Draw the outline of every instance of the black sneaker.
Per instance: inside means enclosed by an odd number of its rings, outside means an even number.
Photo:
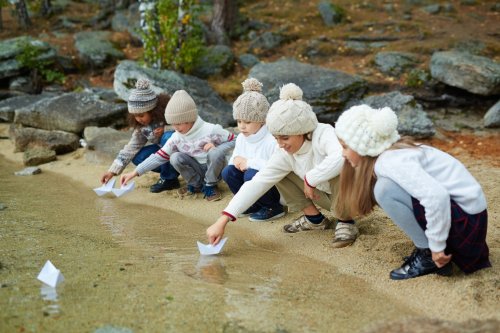
[[[160,178],[157,183],[151,186],[150,188],[150,192],[154,193],[158,193],[163,191],[175,189],[179,188],[180,186],[179,180],[177,179],[168,180]]]
[[[428,249],[420,249],[416,248],[410,256],[406,258],[402,266],[401,267],[390,272],[390,278],[394,280],[400,280],[412,278],[429,274],[436,273],[440,275],[447,276],[451,275],[452,271],[452,266],[451,262],[440,268],[438,268],[432,259],[432,252]]]
[[[276,219],[281,217],[285,215],[284,208],[281,206],[273,208],[262,208],[258,211],[249,215],[249,221],[256,222],[264,222]]]

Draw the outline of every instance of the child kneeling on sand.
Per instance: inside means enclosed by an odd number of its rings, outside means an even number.
[[[132,90],[128,98],[129,125],[134,128],[130,141],[118,154],[108,171],[101,176],[101,183],[106,183],[113,177],[121,173],[131,161],[136,165],[140,164],[148,157],[158,151],[172,135],[174,131],[164,131],[165,122],[164,110],[170,98],[167,94],[156,95],[150,87],[150,82],[145,79],[138,79],[136,83],[136,88]],[[161,174],[157,183],[150,187],[151,192],[156,193],[168,190],[179,188],[178,173],[168,162],[152,170]],[[152,143],[147,145],[148,141]]]
[[[486,200],[480,185],[460,162],[448,154],[429,146],[416,144],[408,139],[400,139],[397,129],[398,121],[396,114],[388,107],[377,110],[365,105],[350,108],[341,115],[336,124],[336,132],[344,148],[344,156],[350,163],[345,163],[340,178],[339,198],[334,210],[342,216],[361,216],[369,213],[377,203],[386,213],[412,240],[416,248],[410,256],[406,257],[402,266],[390,272],[390,278],[396,280],[412,278],[432,273],[449,276],[452,272],[451,261],[467,274],[486,267],[490,267],[488,247],[486,243],[487,219]]]
[[[257,79],[249,78],[242,83],[245,92],[236,99],[233,105],[233,117],[237,122],[240,133],[237,138],[234,150],[228,164],[222,171],[222,177],[233,193],[237,193],[243,184],[253,178],[265,165],[277,146],[275,138],[270,134],[265,123],[267,113],[269,109],[269,104],[265,96],[261,93],[262,85]],[[285,215],[283,207],[280,203],[280,194],[274,186],[265,193],[249,208],[238,217],[249,215],[249,221],[260,222],[276,219]]]
[[[168,162],[178,171],[187,183],[186,187],[180,188],[178,193],[183,196],[190,196],[203,191],[206,200],[211,201],[221,200],[221,195],[216,186],[217,182],[221,179],[221,172],[226,164],[226,156],[234,147],[234,134],[224,129],[219,125],[206,122],[199,116],[195,102],[185,90],[178,90],[173,95],[165,110],[165,120],[174,127],[175,132],[158,152],[152,155],[138,165],[135,171],[122,175],[121,184],[125,184],[133,178]]]
[[[337,178],[343,166],[342,148],[331,125],[319,123],[310,105],[302,100],[302,90],[292,82],[281,88],[280,99],[271,106],[266,119],[266,124],[269,130],[275,137],[279,145],[263,169],[258,172],[253,179],[244,183],[225,209],[219,219],[207,229],[207,235],[210,243],[214,244],[218,243],[224,233],[225,227],[230,220],[234,221],[238,215],[248,208],[260,197],[275,184],[291,211],[301,210],[304,215],[283,227],[285,232],[293,233],[301,231],[329,229],[334,224],[317,209],[316,204],[325,209],[330,210],[336,193]],[[346,219],[338,222],[333,243],[333,247],[341,247],[353,244],[358,234],[357,228],[352,220]]]

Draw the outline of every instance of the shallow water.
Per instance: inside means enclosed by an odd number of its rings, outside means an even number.
[[[370,289],[359,279],[339,274],[334,267],[308,258],[259,247],[249,242],[227,242],[221,256],[200,257],[195,240],[204,241],[205,225],[166,210],[127,204],[110,196],[98,197],[91,191],[66,178],[47,172],[35,176],[21,177],[12,175],[23,166],[10,164],[0,157],[0,200],[7,208],[0,211],[0,332],[355,332],[372,323],[415,314],[404,305]],[[35,278],[48,259],[64,274],[65,281],[56,288],[45,286]]]

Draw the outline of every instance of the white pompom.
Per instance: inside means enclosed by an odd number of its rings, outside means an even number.
[[[246,92],[253,91],[257,92],[261,92],[263,84],[256,79],[252,78],[248,78],[250,79],[246,79],[242,84],[245,93]]]
[[[397,130],[398,120],[396,115],[393,110],[388,107],[383,108],[373,112],[371,120],[373,130],[378,134],[384,136],[390,136],[393,132]]]
[[[293,83],[289,83],[285,85],[280,89],[280,99],[283,100],[302,100],[303,92],[300,87],[299,87]]]
[[[137,80],[136,85],[136,89],[143,90],[144,90],[148,89],[150,84],[149,80],[142,78],[141,78]]]

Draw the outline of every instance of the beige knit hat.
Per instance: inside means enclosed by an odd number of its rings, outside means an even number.
[[[189,122],[195,122],[198,116],[197,108],[195,103],[191,96],[184,90],[179,90],[174,93],[166,107],[165,112],[165,118],[168,124],[177,124]]]
[[[272,104],[269,110],[266,120],[266,124],[270,132],[274,135],[296,135],[305,134],[314,131],[318,124],[317,118],[310,105],[302,100],[303,92],[298,86],[292,83],[290,83],[283,86],[280,90],[280,99]]]
[[[144,113],[150,111],[156,107],[158,100],[156,93],[150,88],[150,83],[147,79],[141,78],[136,81],[135,89],[132,89],[127,101],[128,109],[129,113],[134,114],[139,114]]]
[[[233,105],[233,118],[236,120],[241,120],[251,122],[257,122],[264,123],[266,120],[266,116],[270,106],[268,100],[262,93],[262,83],[253,78],[250,78],[245,80],[242,84],[244,92],[236,100]]]
[[[367,105],[359,105],[352,107],[343,113],[336,122],[335,129],[337,135],[346,145],[357,153],[362,156],[377,156],[387,149],[394,143],[399,140],[400,136],[397,130],[398,120],[396,115],[393,110],[388,107],[380,109],[374,109]]]

